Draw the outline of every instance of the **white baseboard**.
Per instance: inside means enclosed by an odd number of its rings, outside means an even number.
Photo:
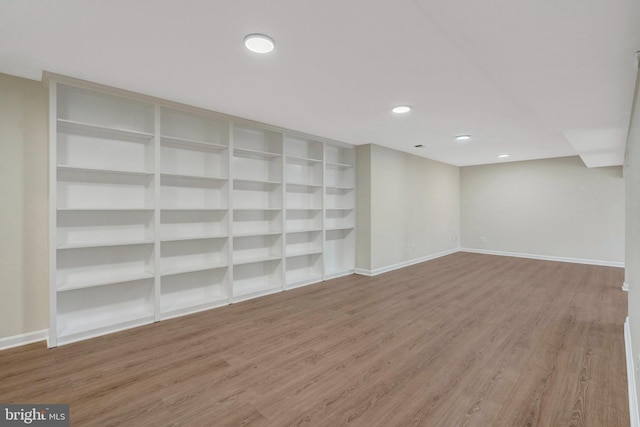
[[[372,270],[356,268],[354,273],[367,276],[374,276],[391,271],[427,261],[455,253],[460,250],[457,248],[451,250],[438,253],[414,259],[391,265],[379,268]]]
[[[628,316],[625,321],[624,328],[625,347],[626,353],[627,371],[628,387],[629,403],[630,423],[631,427],[640,427],[640,422],[638,410],[636,387],[634,371],[634,365],[629,320]]]
[[[4,350],[32,343],[46,340],[48,336],[48,330],[39,330],[41,331],[36,331],[18,335],[2,338],[0,338],[0,350]]]
[[[622,290],[628,292],[629,290],[629,286],[627,282],[624,282],[622,286]]]
[[[540,260],[574,263],[592,265],[614,267],[624,268],[624,262],[609,261],[564,257],[519,253],[509,252],[469,248],[459,248],[411,260],[372,270],[356,268],[354,273],[369,276],[374,276],[391,271],[451,254],[458,252],[465,252],[491,255],[515,257]],[[628,285],[626,282],[621,289],[628,291]]]
[[[624,268],[625,266],[624,262],[607,261],[599,260],[585,259],[553,256],[507,252],[481,249],[465,248],[461,248],[460,251],[465,252],[493,255],[515,257],[532,259],[553,261],[562,262],[583,264],[603,266]]]

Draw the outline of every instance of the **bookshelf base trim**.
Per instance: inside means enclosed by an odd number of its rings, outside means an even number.
[[[230,304],[228,297],[223,299],[209,301],[199,304],[182,307],[178,306],[175,308],[171,308],[161,313],[160,318],[161,321],[175,318],[197,313],[225,306]]]
[[[127,320],[109,325],[100,326],[83,331],[64,333],[64,330],[57,334],[57,346],[68,344],[109,334],[126,330],[154,323],[154,314],[146,314],[146,315]]]

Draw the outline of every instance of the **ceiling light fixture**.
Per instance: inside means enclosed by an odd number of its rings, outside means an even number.
[[[498,154],[497,157],[500,158],[509,158],[510,156],[509,154],[505,153],[501,154]]]
[[[469,134],[461,134],[463,135],[458,135],[454,138],[458,141],[466,141],[471,139],[471,135]]]
[[[411,106],[405,105],[400,105],[392,108],[392,112],[398,114],[404,114],[409,112],[410,110],[411,112]]]
[[[269,53],[274,50],[275,44],[273,39],[266,35],[257,33],[247,35],[244,39],[244,44],[246,48],[253,52],[262,54]]]

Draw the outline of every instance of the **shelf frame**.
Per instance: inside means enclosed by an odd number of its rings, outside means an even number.
[[[355,252],[355,225],[347,227],[328,227],[327,211],[355,211],[355,208],[327,208],[327,193],[337,195],[336,202],[355,200],[355,155],[352,146],[238,118],[94,84],[45,73],[45,81],[49,86],[49,137],[50,143],[49,170],[50,310],[50,347],[161,320],[314,283],[354,271],[335,267],[349,266],[349,261],[327,268],[327,231],[339,239],[344,234],[351,241],[332,245],[347,245],[346,250]],[[133,308],[131,318],[113,319],[97,324],[59,330],[57,309],[58,297],[66,292],[132,282],[148,279],[135,285],[149,288],[150,295],[143,306]],[[105,254],[132,245],[150,245],[150,259],[145,258],[147,273],[110,278],[58,284],[57,257],[68,250],[90,248],[107,248]],[[128,180],[137,182],[148,176],[145,186],[151,186],[142,206],[81,207],[83,199],[70,199],[69,206],[57,206],[58,172],[65,173],[68,180],[97,180],[118,183]],[[99,241],[105,234],[75,234],[74,240],[88,243],[57,243],[57,212],[70,212],[71,227],[93,224],[83,219],[83,212],[148,212],[150,223],[144,220],[145,234],[131,240],[119,230],[122,241]],[[121,141],[120,146],[127,148],[129,142],[139,144],[132,153],[142,152],[142,157],[132,157],[123,169],[109,167],[120,163],[90,161],[92,152],[68,146],[71,162],[57,160],[57,136],[65,133]],[[160,256],[163,242],[194,242],[193,251],[205,250],[210,244],[225,252],[220,259],[227,261],[171,269],[163,268],[167,261]],[[197,302],[198,286],[192,281],[193,294],[180,289],[178,275],[225,268],[215,293],[227,297],[213,297]],[[201,202],[199,189],[176,193],[176,207],[163,207],[161,196],[163,179],[166,183],[178,181],[186,187],[216,187],[215,202],[221,206],[189,207],[186,202]],[[270,237],[269,252],[279,254],[245,258],[234,256],[234,244],[243,244],[235,238]],[[79,97],[63,95],[63,99],[70,99],[69,108],[88,106],[95,109],[87,114],[69,114],[64,117],[88,117],[91,123],[58,117],[58,93],[68,87],[83,94]],[[126,118],[119,122],[144,131],[119,127],[117,118],[110,123],[101,115],[113,106],[123,106],[122,111],[141,111],[140,120]],[[186,302],[173,305],[162,299],[162,277],[177,277],[170,281],[171,291]],[[69,295],[66,304],[70,319],[81,318],[82,303],[75,299],[86,294]],[[234,294],[234,282],[242,283],[243,289],[250,290],[253,279],[257,281],[255,291]],[[170,227],[162,230],[162,212],[171,212]],[[234,212],[261,212],[265,214],[245,214],[243,220],[234,223]],[[287,261],[299,257],[310,257],[289,264],[294,273],[287,278]],[[86,291],[88,296],[111,296],[103,290]],[[181,217],[191,224],[181,237]],[[252,174],[239,169],[253,165],[261,167]],[[136,196],[123,201],[136,206],[141,200]],[[94,95],[104,100],[94,104],[85,94]],[[302,228],[287,230],[287,219],[293,225],[302,224]],[[220,212],[224,214],[184,214],[180,212]],[[106,225],[120,227],[118,221],[108,219]],[[327,170],[341,169],[328,175],[332,185],[327,185]],[[267,163],[233,160],[237,158],[260,160]],[[236,184],[247,193],[234,194]],[[218,277],[218,273],[203,273],[201,277]],[[243,139],[237,141],[234,134],[239,128]],[[99,174],[112,175],[119,178],[91,177]],[[162,125],[166,108],[167,117],[168,128]],[[267,263],[273,266],[252,267],[256,263]],[[97,321],[102,314],[98,310],[92,318]],[[233,274],[236,266],[247,270],[237,270],[240,277]],[[168,156],[173,154],[177,160],[167,162]],[[268,176],[267,180],[244,178]],[[214,239],[227,239],[223,242],[205,242]],[[318,248],[322,248],[292,251],[292,248]],[[254,252],[250,243],[246,255]],[[298,233],[312,233],[307,236],[294,236]],[[277,231],[247,232],[262,229]],[[275,195],[268,197],[260,190]],[[198,236],[194,232],[210,232]],[[188,116],[183,122],[180,114]],[[97,168],[91,164],[108,166]],[[173,191],[165,194],[173,198]],[[266,206],[252,206],[263,202]],[[347,176],[353,182],[344,182]]]

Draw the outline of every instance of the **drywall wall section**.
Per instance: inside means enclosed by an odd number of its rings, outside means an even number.
[[[461,168],[461,216],[462,248],[570,259],[591,260],[615,265],[624,263],[625,236],[624,183],[621,167],[586,168],[578,156],[551,159],[467,167]]]
[[[356,248],[356,267],[363,270],[368,271],[371,269],[371,145],[356,146],[356,168],[357,172],[356,181],[357,194],[356,201],[356,233],[357,237]]]
[[[0,339],[24,334],[48,328],[48,133],[48,92],[41,82],[0,74],[0,192],[2,196],[0,204],[0,302]]]
[[[370,210],[370,241],[366,243],[362,234],[358,233],[358,249],[369,254],[370,264],[366,267],[366,256],[360,257],[356,267],[366,274],[376,274],[428,259],[457,250],[459,234],[459,168],[431,160],[371,144],[368,148],[358,147],[361,163],[371,162],[367,168],[358,163],[358,176],[359,212]],[[359,183],[368,181],[369,185],[361,188]]]
[[[640,103],[640,72],[636,84],[636,89],[627,143],[624,170],[626,189],[626,242],[625,265],[625,281],[629,288],[628,303],[628,311],[631,342],[626,344],[632,344],[632,360],[627,362],[634,368],[635,386],[640,385]],[[632,410],[630,415],[638,417],[636,413]],[[632,420],[632,425],[638,422],[637,418]],[[632,397],[637,399],[637,395]],[[640,405],[636,405],[636,410]]]

